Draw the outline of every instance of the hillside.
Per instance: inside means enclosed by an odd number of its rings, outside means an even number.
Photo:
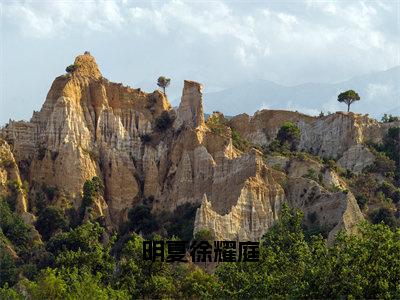
[[[86,53],[75,58],[74,70],[55,79],[40,111],[34,112],[30,121],[10,121],[1,131],[0,196],[14,214],[22,218],[31,238],[47,250],[56,265],[61,263],[59,255],[69,239],[81,238],[74,235],[80,230],[94,230],[109,242],[116,233],[123,237],[133,232],[148,238],[156,234],[164,238],[176,237],[188,240],[205,231],[215,240],[258,241],[273,231],[286,207],[303,212],[302,229],[308,235],[319,235],[332,245],[340,231],[357,234],[361,221],[382,222],[395,228],[399,222],[400,202],[399,176],[400,172],[400,122],[381,123],[362,114],[338,112],[318,117],[282,110],[261,110],[252,116],[241,114],[228,119],[217,112],[204,119],[202,84],[185,80],[179,107],[175,111],[162,91],[147,93],[104,79],[93,56]],[[26,252],[6,237],[1,244],[15,260],[24,259]],[[310,96],[305,86],[296,88],[299,99]],[[248,96],[245,91],[229,90],[231,94],[244,100]],[[97,239],[90,248],[103,249]],[[137,250],[139,237],[135,237],[131,246]],[[281,88],[268,84],[268,91],[277,91]],[[234,107],[220,101],[234,112],[243,106]],[[248,90],[258,93],[254,85],[249,85]],[[118,243],[124,244],[124,237]]]

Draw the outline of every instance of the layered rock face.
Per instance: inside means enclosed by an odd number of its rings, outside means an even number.
[[[180,106],[175,113],[164,94],[158,91],[147,93],[109,81],[103,78],[94,58],[88,54],[77,56],[75,62],[76,70],[69,74],[56,77],[41,110],[34,113],[30,122],[11,122],[2,129],[1,134],[7,142],[2,147],[16,159],[13,163],[30,187],[30,196],[45,186],[57,189],[55,204],[78,208],[82,205],[82,189],[84,182],[96,176],[104,183],[104,194],[96,198],[91,208],[95,217],[103,216],[109,228],[116,227],[126,221],[128,210],[145,200],[152,203],[153,212],[173,211],[177,206],[187,203],[198,204],[194,232],[208,228],[218,240],[258,240],[277,219],[281,208],[284,203],[303,210],[307,214],[317,214],[315,222],[328,228],[330,237],[341,228],[352,230],[362,215],[351,193],[328,191],[333,186],[345,187],[336,173],[324,169],[318,162],[295,160],[282,157],[264,157],[256,148],[243,152],[233,146],[231,127],[253,144],[269,145],[284,121],[295,121],[302,130],[301,148],[322,156],[340,158],[339,163],[348,169],[361,170],[373,160],[362,146],[363,140],[379,141],[385,129],[382,124],[359,115],[339,113],[319,118],[283,111],[261,111],[250,117],[246,115],[236,116],[228,123],[214,129],[209,121],[205,122],[202,103],[202,86],[197,82],[185,81]],[[34,197],[24,197],[18,202],[25,212],[35,206]],[[322,184],[303,177],[310,169],[321,176]],[[11,170],[1,172],[2,179],[10,177]]]
[[[269,145],[275,138],[278,131],[285,121],[290,121],[298,125],[301,131],[301,138],[299,148],[324,158],[330,158],[339,159],[339,164],[344,167],[356,172],[360,172],[365,167],[373,163],[373,156],[369,150],[362,144],[366,142],[380,143],[388,128],[392,126],[400,126],[399,122],[384,124],[370,118],[366,115],[362,115],[351,113],[338,112],[327,116],[317,117],[313,117],[295,112],[286,111],[260,110],[252,117],[245,114],[234,117],[229,124],[234,128],[244,137],[255,144],[262,145]]]
[[[116,83],[112,83],[102,77],[94,58],[90,55],[86,54],[77,57],[75,61],[77,68],[73,73],[57,77],[53,83],[40,112],[35,112],[30,122],[10,122],[3,131],[3,135],[11,145],[18,161],[30,163],[26,179],[32,184],[32,188],[36,189],[43,185],[54,187],[66,198],[72,200],[72,205],[79,208],[82,188],[86,180],[98,176],[103,179],[106,189],[106,197],[115,222],[121,219],[129,208],[138,200],[139,193],[138,172],[134,161],[142,158],[145,149],[140,140],[141,135],[151,132],[154,121],[162,112],[170,110],[170,105],[163,94],[159,92],[149,94]]]

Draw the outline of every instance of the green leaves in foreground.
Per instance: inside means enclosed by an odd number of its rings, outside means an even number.
[[[301,227],[301,214],[297,213],[292,214],[288,209],[284,208],[279,222],[264,237],[259,264],[240,263],[234,264],[223,264],[217,269],[217,274],[222,283],[224,296],[242,298],[258,298],[262,297],[281,298],[339,298],[343,297],[356,298],[400,298],[400,230],[393,231],[388,226],[381,224],[373,225],[365,223],[360,225],[360,234],[356,236],[343,233],[339,234],[333,246],[328,248],[325,240],[320,236],[314,236],[310,242],[306,242]]]
[[[142,237],[135,233],[105,238],[106,232],[99,224],[88,222],[70,231],[56,234],[46,242],[46,251],[55,257],[53,263],[43,267],[37,264],[38,274],[29,279],[6,272],[1,273],[3,277],[12,276],[19,282],[0,278],[6,282],[0,290],[0,299],[22,299],[22,294],[29,299],[79,299],[194,298],[198,299],[217,298],[368,298],[400,299],[400,230],[381,224],[361,223],[358,235],[340,233],[333,245],[328,246],[325,239],[319,235],[305,238],[302,228],[302,213],[290,211],[287,207],[283,207],[280,219],[262,239],[259,263],[223,263],[217,267],[215,274],[208,274],[193,264],[186,264],[144,261],[142,255]],[[7,262],[2,258],[2,267]],[[10,272],[20,268],[9,268]],[[8,285],[16,283],[12,288]]]

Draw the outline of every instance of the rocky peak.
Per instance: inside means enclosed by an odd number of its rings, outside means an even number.
[[[175,124],[175,128],[178,128],[184,124],[189,127],[196,128],[204,124],[204,117],[202,95],[202,84],[192,81],[184,80],[184,86],[180,105],[179,105],[177,117]]]
[[[84,52],[86,53],[82,55],[78,55],[75,59],[74,64],[77,68],[75,72],[75,74],[77,74],[86,77],[90,77],[95,78],[97,79],[102,77],[102,75],[99,69],[94,57],[88,52]]]

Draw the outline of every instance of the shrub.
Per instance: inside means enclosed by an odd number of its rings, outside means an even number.
[[[375,155],[375,160],[373,165],[367,167],[365,171],[375,172],[384,175],[384,176],[393,177],[396,169],[396,166],[394,161],[390,159],[387,155],[382,152],[373,151]]]
[[[288,143],[291,151],[295,151],[300,141],[300,137],[301,135],[300,130],[298,126],[291,122],[285,122],[279,130],[277,134],[277,138],[281,145],[285,144],[283,143]]]
[[[186,204],[179,205],[174,211],[171,216],[167,219],[167,223],[166,227],[169,237],[175,236],[182,240],[189,241],[191,240],[193,236],[194,222],[197,209],[199,205],[188,203],[184,203]]]
[[[155,120],[155,127],[159,132],[163,132],[170,128],[171,127],[173,123],[173,119],[168,111],[163,111],[161,115]]]
[[[325,166],[328,169],[332,171],[339,172],[341,171],[339,166],[337,164],[335,160],[331,159],[326,159],[328,160],[324,160]]]
[[[71,64],[73,65],[70,65],[66,67],[66,72],[68,73],[72,73],[77,69],[77,65]]]
[[[361,210],[362,209],[363,209],[368,202],[368,198],[364,195],[362,194],[360,195],[355,197],[358,204]]]
[[[207,123],[207,127],[211,130],[211,132],[217,135],[222,135],[220,136],[226,135],[227,131],[228,124],[228,120],[224,117],[222,113],[218,112],[214,112],[207,120],[206,125]],[[233,140],[233,135],[232,138]]]
[[[41,161],[42,160],[43,160],[46,154],[47,149],[43,146],[40,146],[37,151],[37,159]]]
[[[36,223],[36,227],[46,241],[47,240],[58,230],[63,230],[67,229],[68,222],[62,210],[53,206],[49,206],[42,210],[42,211],[39,215]]]
[[[400,188],[395,187],[394,185],[386,181],[383,181],[379,189],[384,195],[385,197],[390,198],[392,199],[394,203],[399,203],[400,201]]]
[[[151,142],[151,138],[152,139],[150,134],[144,134],[140,136],[140,138],[143,143],[147,143]]]
[[[19,194],[22,193],[22,187],[20,183],[18,181],[14,180],[11,180],[7,181],[7,186],[10,192],[8,196],[7,196],[5,200],[9,204],[12,211],[15,211],[16,207],[16,202]]]
[[[83,189],[82,208],[84,209],[88,206],[92,205],[92,204],[94,200],[93,198],[98,195],[103,193],[104,191],[104,186],[100,178],[95,176],[90,180],[86,180],[84,184]]]
[[[395,228],[399,226],[399,220],[396,219],[392,211],[385,207],[382,207],[370,213],[370,217],[373,224],[376,224],[383,223],[387,225],[392,228]]]
[[[250,143],[246,140],[241,138],[241,137],[235,128],[231,128],[231,136],[234,147],[242,151],[246,151],[251,147]]]
[[[48,186],[44,184],[42,185],[42,189],[46,196],[48,200],[53,201],[56,196],[58,192],[58,190],[57,188],[52,186]]]
[[[388,123],[398,121],[400,121],[400,117],[394,116],[390,114],[388,115],[389,114],[384,114],[381,120],[384,123]]]
[[[194,239],[198,241],[209,241],[209,242],[214,240],[214,236],[212,232],[208,229],[201,229],[197,231],[194,236]]]
[[[17,247],[21,249],[23,248],[27,248],[29,244],[28,244],[30,239],[29,234],[30,229],[28,225],[24,223],[24,222],[16,213],[12,212],[9,205],[4,201],[0,198],[0,227],[4,235],[8,239]]]
[[[310,167],[307,171],[307,175],[306,173],[305,177],[313,180],[317,182],[319,181],[319,179],[315,170],[311,168]]]
[[[147,235],[157,230],[159,227],[158,221],[154,215],[152,215],[150,208],[146,205],[140,204],[132,208],[128,213],[129,225],[131,229],[139,233],[141,232],[146,235]]]

